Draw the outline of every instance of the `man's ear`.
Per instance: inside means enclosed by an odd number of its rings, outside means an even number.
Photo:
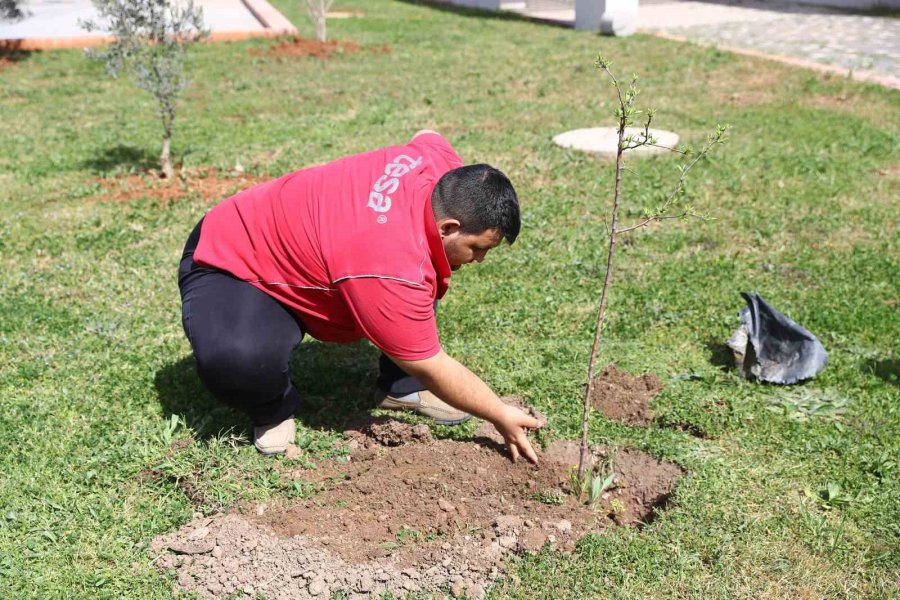
[[[437,221],[437,225],[442,238],[453,234],[459,231],[461,227],[460,223],[458,220],[451,218],[444,218]]]

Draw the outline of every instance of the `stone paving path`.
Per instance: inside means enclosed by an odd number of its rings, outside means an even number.
[[[747,48],[770,54],[792,57],[853,70],[864,70],[890,77],[900,78],[900,18],[885,16],[873,16],[836,12],[823,8],[805,7],[767,3],[716,4],[696,2],[670,2],[642,7],[641,27],[653,31],[660,31],[717,45]],[[708,21],[691,23],[688,17],[696,10],[698,20],[706,13]],[[714,22],[709,22],[710,12],[717,16]]]
[[[875,81],[889,87],[900,88],[900,16],[877,16],[844,12],[829,8],[772,1],[746,0],[640,0],[638,26],[641,30],[681,39],[764,54],[808,67],[824,66],[851,70],[857,78]],[[503,3],[503,8],[537,18],[571,26],[574,21],[574,8],[568,0],[530,0]]]

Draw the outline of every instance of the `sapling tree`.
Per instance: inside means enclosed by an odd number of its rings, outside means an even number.
[[[21,7],[21,0],[0,0],[0,19],[11,21],[18,21],[24,16],[24,12]]]
[[[716,145],[724,142],[727,127],[718,126],[699,151],[695,152],[689,147],[677,148],[659,145],[649,129],[654,115],[652,110],[642,111],[637,108],[636,101],[639,91],[637,84],[638,79],[635,74],[626,88],[610,70],[611,62],[602,56],[598,56],[594,65],[609,78],[617,94],[617,106],[615,114],[617,121],[618,142],[616,158],[614,191],[608,234],[609,239],[606,271],[596,317],[593,343],[588,368],[588,381],[584,392],[580,455],[577,475],[581,488],[586,485],[585,472],[589,462],[588,429],[590,410],[590,402],[595,382],[595,374],[608,296],[612,282],[617,236],[646,227],[655,222],[671,219],[684,219],[690,217],[701,217],[690,204],[684,202],[686,180],[689,173],[708,153]],[[682,155],[687,161],[679,166],[680,176],[669,193],[660,198],[660,202],[654,208],[645,210],[643,216],[634,223],[620,226],[619,219],[623,172],[625,168],[625,153],[644,146],[660,147]],[[640,116],[644,124],[636,130],[628,131]]]
[[[334,0],[305,0],[308,13],[315,27],[317,39],[321,42],[325,42],[327,38],[327,30],[326,28],[327,14]]]
[[[181,1],[169,0],[93,0],[99,15],[99,20],[82,21],[81,25],[88,31],[101,31],[112,35],[113,41],[100,52],[89,51],[88,56],[104,61],[108,73],[115,77],[125,70],[131,74],[137,87],[150,93],[156,101],[163,131],[163,137],[160,163],[162,176],[171,180],[174,174],[170,149],[175,120],[178,97],[189,84],[185,71],[185,60],[189,47],[209,35],[203,23],[202,8],[194,4],[192,0]]]

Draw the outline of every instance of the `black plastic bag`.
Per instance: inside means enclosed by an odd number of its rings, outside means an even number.
[[[778,384],[793,384],[814,377],[825,367],[828,354],[816,336],[765,302],[758,294],[741,292],[748,305],[739,312],[743,323],[729,340],[728,345],[734,352],[736,365],[745,377]]]

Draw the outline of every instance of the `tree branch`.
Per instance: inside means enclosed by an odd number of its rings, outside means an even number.
[[[690,215],[690,213],[686,212],[678,215],[653,215],[635,225],[625,228],[616,230],[616,234],[626,233],[646,226],[652,222],[666,220],[683,218]]]

